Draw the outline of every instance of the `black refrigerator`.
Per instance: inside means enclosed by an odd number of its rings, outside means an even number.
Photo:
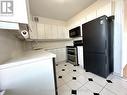
[[[108,17],[104,15],[98,18],[88,22],[82,25],[83,35],[83,44],[84,60],[84,68],[85,68],[87,72],[91,72],[105,78],[111,73],[113,72],[113,43],[113,39],[114,31],[113,33],[114,20],[114,16]]]

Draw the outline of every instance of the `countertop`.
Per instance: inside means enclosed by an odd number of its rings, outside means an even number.
[[[40,60],[52,59],[52,58],[56,57],[56,55],[52,53],[42,50],[31,50],[33,51],[29,51],[24,53],[23,54],[16,57],[2,64],[0,64],[0,70],[3,69],[15,66],[23,65],[27,63],[28,65],[31,61],[32,62]]]

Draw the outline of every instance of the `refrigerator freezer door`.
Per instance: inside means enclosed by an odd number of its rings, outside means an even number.
[[[85,55],[86,66],[87,64],[86,69],[86,71],[89,71],[96,74],[106,78],[109,72],[107,68],[108,68],[107,60],[107,56],[106,56],[103,54],[89,54],[91,53]]]

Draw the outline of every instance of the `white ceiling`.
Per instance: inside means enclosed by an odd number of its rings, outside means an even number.
[[[69,19],[78,13],[92,4],[97,0],[30,0],[30,8],[32,15],[37,16],[45,17],[54,19],[63,20],[67,20]]]

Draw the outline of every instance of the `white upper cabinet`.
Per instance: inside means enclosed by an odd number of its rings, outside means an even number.
[[[63,38],[68,39],[69,39],[69,31],[68,31],[66,26],[63,26]]]
[[[51,31],[52,37],[50,38],[54,39],[57,39],[58,36],[57,31],[57,25],[51,25]]]
[[[50,24],[45,24],[44,27],[45,35],[45,39],[52,39],[52,35],[51,26]]]
[[[27,8],[28,3],[27,5],[28,1],[26,0],[0,0],[0,6],[1,4],[0,8],[1,6],[0,15],[0,21],[13,22],[19,23],[23,23],[28,24],[28,12],[27,14],[28,8],[27,10],[28,6]]]
[[[30,34],[30,39],[38,39],[37,27],[35,26],[37,26],[35,22],[33,21],[29,21],[30,27],[29,36]]]
[[[92,12],[86,16],[86,20],[87,22],[92,20],[96,18],[97,16],[96,15],[96,11],[94,11]]]
[[[110,16],[112,15],[112,6],[110,2],[109,4],[107,4],[104,6],[98,9],[97,10],[97,17],[99,17],[103,15]]]
[[[58,31],[57,32],[58,36],[58,40],[59,39],[63,38],[63,26],[62,25],[58,25],[58,29],[57,27]]]
[[[45,39],[43,40],[49,39],[53,39],[57,40],[64,39],[69,39],[69,33],[66,28],[65,25],[50,24],[45,24],[38,22],[32,24],[34,24],[34,26],[32,26],[33,30],[30,35],[33,34],[31,35],[35,35],[35,37],[30,37],[32,38],[41,39],[39,40],[43,39],[41,40]],[[33,32],[35,33],[32,33]]]
[[[45,39],[46,35],[45,37],[45,31],[44,24],[38,23],[37,24],[37,31],[38,39]]]

